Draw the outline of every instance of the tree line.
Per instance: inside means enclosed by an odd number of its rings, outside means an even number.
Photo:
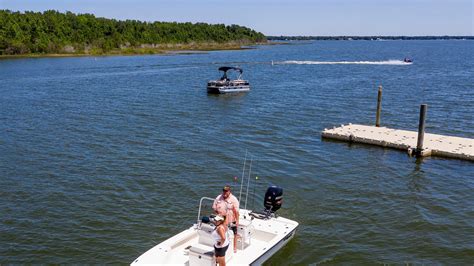
[[[6,10],[0,10],[0,55],[42,54],[47,53],[89,53],[94,50],[99,53],[106,53],[113,50],[140,47],[156,47],[166,44],[186,44],[213,43],[222,44],[234,42],[241,44],[248,44],[260,42],[266,42],[266,37],[261,33],[243,26],[218,24],[196,23],[158,22],[144,22],[136,20],[119,20],[96,17],[91,14],[75,14],[71,12],[62,13],[57,11],[51,10],[40,12],[27,11],[23,13]]]

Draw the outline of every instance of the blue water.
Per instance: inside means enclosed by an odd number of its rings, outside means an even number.
[[[427,132],[461,137],[474,138],[474,51],[471,41],[320,41],[264,46],[250,50],[209,52],[204,54],[23,59],[0,60],[0,264],[129,263],[152,246],[189,227],[195,219],[200,196],[217,196],[223,184],[232,183],[239,190],[233,176],[241,177],[245,151],[253,156],[251,189],[247,208],[260,209],[264,192],[269,183],[284,187],[284,204],[279,214],[300,222],[296,237],[269,261],[269,265],[294,264],[469,264],[474,263],[474,163],[467,161],[432,157],[418,160],[401,151],[322,140],[320,134],[323,129],[349,123],[374,125],[378,86],[383,85],[382,126],[417,131],[420,104],[428,103]],[[253,87],[249,93],[236,95],[207,95],[205,87],[207,80],[220,77],[217,68],[222,65],[240,66]],[[399,63],[405,56],[414,59],[413,65]]]

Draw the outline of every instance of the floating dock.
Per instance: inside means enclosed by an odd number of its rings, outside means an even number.
[[[361,143],[393,148],[406,151],[411,155],[416,150],[417,144],[418,132],[412,131],[392,129],[384,127],[369,126],[353,124],[349,124],[331,129],[324,129],[321,137],[325,138],[338,140],[357,143]],[[439,156],[474,161],[474,139],[449,136],[425,133],[423,149],[420,156]]]

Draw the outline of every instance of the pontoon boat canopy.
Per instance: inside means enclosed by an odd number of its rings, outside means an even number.
[[[235,67],[230,67],[225,66],[221,67],[217,70],[226,72],[231,69],[234,70],[239,71],[242,75],[243,71],[241,68]]]

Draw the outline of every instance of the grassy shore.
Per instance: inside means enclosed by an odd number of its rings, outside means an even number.
[[[138,55],[167,54],[188,54],[211,51],[222,50],[237,50],[252,49],[251,46],[260,45],[266,45],[271,43],[243,43],[232,42],[228,43],[198,43],[176,44],[148,44],[137,47],[124,47],[108,51],[104,51],[101,49],[91,48],[78,52],[76,51],[60,53],[33,53],[13,55],[0,55],[0,59],[17,58],[30,58],[53,57],[67,57],[100,56]]]

